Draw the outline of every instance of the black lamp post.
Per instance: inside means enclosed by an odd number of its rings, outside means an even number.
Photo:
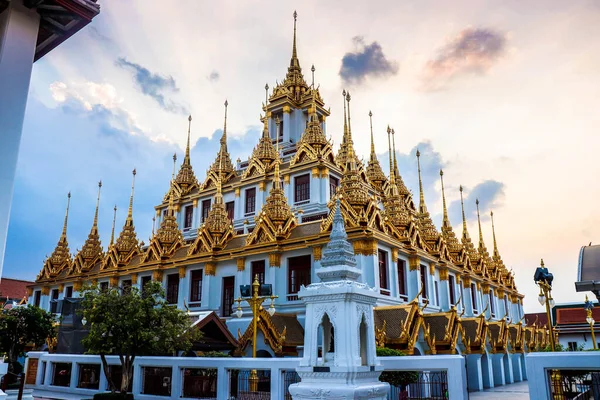
[[[536,270],[534,276],[534,281],[540,288],[540,293],[538,297],[539,304],[546,306],[546,310],[550,335],[550,342],[551,350],[555,352],[555,341],[553,325],[550,310],[554,307],[555,303],[551,293],[552,287],[553,276],[544,265],[543,258],[540,265]]]

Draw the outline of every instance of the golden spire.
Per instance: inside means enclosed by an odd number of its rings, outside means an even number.
[[[173,187],[170,188],[169,200],[167,212],[163,218],[154,238],[157,240],[163,251],[170,247],[178,240],[182,240],[182,235],[178,227],[177,221],[175,216]],[[173,180],[170,185],[173,186],[175,182]],[[176,160],[175,155],[173,160]]]
[[[393,166],[392,149],[391,140],[391,136],[392,130],[388,124],[387,130],[388,136],[389,159],[390,177],[390,186],[393,190],[394,187],[397,192],[397,187],[395,183],[395,175]]]
[[[127,217],[124,225],[115,245],[119,253],[123,254],[127,254],[138,247],[138,241],[133,222],[132,211],[133,205],[136,171],[135,167],[132,172],[132,185]],[[154,236],[155,217],[153,217],[152,234]]]
[[[299,149],[302,143],[306,143],[316,150],[318,151],[324,148],[329,144],[323,132],[317,113],[317,105],[315,97],[315,91],[312,91],[311,96],[311,106],[309,109],[309,121],[297,147]],[[276,136],[277,144],[278,146],[279,140]]]
[[[494,263],[496,268],[500,270],[504,270],[505,268],[504,264],[500,255],[497,245],[494,222],[494,215],[492,210],[490,213],[492,223],[493,241],[494,248],[493,253],[492,259]]]
[[[373,112],[369,111],[370,124],[371,142],[371,150],[369,162],[366,170],[367,176],[372,184],[374,184],[376,189],[380,191],[382,190],[383,184],[386,180],[385,174],[383,172],[376,154],[375,149],[373,133],[372,122],[372,113]]]
[[[89,262],[93,260],[102,253],[101,243],[98,231],[98,215],[100,196],[102,184],[102,181],[99,181],[98,186],[98,192],[93,225],[86,241],[82,247],[80,253],[84,260],[84,261]],[[89,269],[92,265],[86,265]]]
[[[487,265],[488,269],[492,267],[492,260],[491,260],[487,249],[484,242],[481,225],[480,219],[479,206],[479,201],[480,200],[476,199],[476,205],[478,222],[479,234],[479,242],[478,247],[479,255]]]
[[[68,219],[70,204],[71,193],[69,192],[67,196],[68,199],[62,232],[56,247],[50,257],[46,260],[44,268],[50,274],[55,274],[59,272],[61,267],[65,265],[70,259],[71,257],[67,239],[67,229]]]
[[[116,219],[117,207],[115,203],[114,209],[114,213],[112,226],[111,235],[109,246],[109,247],[113,245],[114,241],[114,236]]]
[[[461,203],[463,223],[462,243],[472,264],[476,265],[479,261],[479,256],[472,242],[467,229],[466,216],[465,216],[463,196],[463,188],[461,184],[459,188],[461,199]]]
[[[296,68],[300,68],[299,61],[297,56],[296,35],[296,31],[297,13],[295,10],[293,16],[294,17],[293,42],[292,57],[290,63],[290,67]]]
[[[392,133],[393,149],[393,154],[394,168],[394,172],[396,176],[396,178],[399,178],[399,172],[397,164],[396,154],[395,141],[395,131],[396,130],[392,129]]]
[[[353,145],[351,127],[351,120],[350,105],[351,95],[350,97],[350,92],[347,92],[346,97],[348,112],[348,139],[347,137],[348,146],[352,147]]]
[[[417,159],[419,184],[420,196],[419,211],[417,215],[417,222],[424,240],[426,241],[433,250],[437,250],[439,235],[427,209],[424,198],[424,194],[421,176],[420,159],[420,153],[418,148],[416,154]]]
[[[395,129],[392,128],[391,131],[392,140],[393,162],[393,172],[396,185],[398,189],[399,194],[404,198],[406,196],[410,194],[403,181],[401,176],[400,176],[397,164],[396,154],[395,141]]]
[[[219,151],[215,160],[209,170],[216,173],[221,176],[221,181],[227,178],[232,172],[233,174],[234,168],[228,151],[227,144],[227,118],[228,102],[229,101],[225,100],[224,123],[222,136],[220,140],[220,147]]]
[[[479,205],[479,201],[477,197],[476,202],[476,206],[478,223],[479,239],[479,247],[481,248],[483,244],[483,237],[480,219]]]
[[[343,141],[341,142],[345,143],[347,142],[348,128],[347,120],[346,103],[346,93],[345,88],[342,93],[343,97],[344,111],[344,122],[343,137]]]
[[[443,170],[440,169],[440,177],[442,194],[443,204],[443,218],[441,230],[442,236],[452,256],[457,259],[462,247],[455,234],[453,231],[452,226],[449,220],[447,208],[446,204],[445,191],[443,179]]]
[[[191,165],[190,154],[190,146],[191,124],[192,119],[191,114],[188,118],[188,129],[187,144],[184,159],[176,178],[175,177],[175,181],[181,189],[181,194],[179,195],[184,195],[190,192],[194,187],[198,187],[198,183],[194,173]]]
[[[348,128],[346,106],[346,97],[347,93],[344,89],[342,92],[343,99],[344,115],[344,124],[342,141],[341,141],[339,149],[336,156],[335,160],[339,167],[344,171],[346,167],[347,154],[348,134]]]
[[[173,167],[172,176],[172,180],[171,185],[175,179],[176,164],[177,158],[176,152],[175,154],[174,152],[172,159],[173,157]]]
[[[268,93],[269,87],[267,83],[265,86],[265,94],[266,98],[265,107],[265,115],[263,121],[263,134],[258,144],[254,149],[252,157],[259,160],[264,164],[265,168],[265,172],[267,171],[277,157],[275,147],[274,147],[270,136],[268,124],[269,120],[268,103]]]
[[[388,136],[389,160],[390,180],[384,202],[384,211],[386,216],[392,225],[399,228],[404,229],[410,224],[410,218],[408,214],[404,203],[399,193],[395,178],[392,153],[392,146],[391,137],[393,134],[393,130],[388,126],[387,130]]]

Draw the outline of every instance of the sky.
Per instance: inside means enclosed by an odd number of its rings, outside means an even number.
[[[416,149],[420,150],[426,203],[439,227],[442,212],[439,169],[444,168],[444,183],[452,221],[458,234],[461,228],[459,185],[463,185],[469,233],[475,242],[478,237],[475,199],[479,197],[484,239],[490,252],[493,246],[489,212],[493,209],[498,247],[506,265],[514,270],[518,290],[525,295],[525,311],[541,311],[532,276],[542,257],[554,276],[554,297],[557,303],[583,300],[584,294],[574,291],[580,247],[600,240],[600,214],[596,211],[600,194],[598,157],[600,117],[597,108],[600,96],[600,6],[594,1],[574,0],[420,1],[375,0],[367,3],[337,0],[324,3],[310,0],[299,3],[256,1],[201,2],[181,0],[170,6],[151,0],[100,0],[101,13],[90,25],[34,64],[19,159],[3,276],[33,280],[53,250],[61,232],[68,191],[72,192],[68,236],[72,253],[82,246],[92,225],[98,180],[102,180],[99,227],[105,248],[109,241],[115,204],[117,208],[117,235],[125,219],[131,184],[131,170],[137,168],[134,219],[139,238],[148,242],[154,209],[168,188],[174,151],[182,161],[188,126],[187,116],[191,113],[192,164],[200,181],[216,153],[223,124],[224,100],[229,101],[227,126],[231,159],[247,158],[258,139],[265,82],[271,87],[284,78],[291,54],[294,5],[298,14],[298,55],[307,81],[314,63],[316,82],[331,113],[326,126],[337,150],[343,131],[341,90],[350,90],[355,148],[366,161],[369,155],[369,110],[372,114],[376,150],[387,172],[387,125],[394,127],[401,175],[418,200]]]

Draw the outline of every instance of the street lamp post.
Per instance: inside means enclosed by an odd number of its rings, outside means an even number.
[[[257,325],[260,317],[258,312],[263,309],[262,305],[265,300],[270,299],[271,303],[268,312],[270,316],[273,316],[275,312],[274,299],[279,297],[272,294],[272,284],[260,284],[258,278],[257,274],[252,285],[240,285],[240,292],[241,296],[235,301],[239,304],[235,313],[238,318],[242,317],[243,313],[241,305],[242,301],[246,301],[249,305],[253,316],[253,336],[252,345],[253,343],[252,357],[256,358]],[[251,369],[249,380],[250,392],[258,392],[258,375],[256,369]]]
[[[590,301],[589,300],[587,294],[586,296],[584,305],[584,309],[586,310],[587,317],[586,315],[586,320],[590,327],[593,345],[593,349],[597,351],[598,348],[595,336],[594,326],[595,322],[592,315],[592,311],[594,307],[592,302]]]
[[[540,293],[538,298],[539,303],[546,306],[546,310],[550,335],[550,342],[551,350],[555,352],[555,341],[553,325],[551,317],[551,309],[556,304],[552,296],[552,286],[553,276],[544,265],[543,258],[540,265],[536,270],[534,276],[534,281],[540,288]]]

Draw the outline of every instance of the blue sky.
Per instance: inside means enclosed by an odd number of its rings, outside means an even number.
[[[370,3],[366,13],[364,3],[335,0],[324,5],[313,0],[298,4],[298,54],[308,80],[312,63],[316,66],[315,79],[332,114],[328,121],[328,134],[338,146],[342,135],[341,92],[344,87],[352,92],[352,123],[357,152],[366,159],[369,147],[369,109],[372,113],[377,152],[387,172],[387,124],[395,128],[401,175],[409,188],[418,193],[415,151],[420,148],[427,206],[439,225],[441,209],[439,167],[443,167],[451,220],[460,229],[459,184],[464,186],[470,235],[477,238],[474,198],[480,199],[486,245],[492,247],[489,211],[494,210],[498,243],[506,264],[515,270],[518,288],[526,295],[526,310],[535,310],[537,293],[531,277],[541,257],[556,276],[556,302],[582,300],[573,287],[579,247],[600,237],[598,166],[600,70],[600,8],[595,1],[458,1],[452,2],[379,0]],[[283,79],[291,52],[293,6],[284,2],[220,2],[216,4],[186,0],[171,8],[150,0],[101,0],[102,13],[87,27],[34,65],[9,231],[4,268],[4,276],[33,279],[41,268],[44,257],[52,252],[60,234],[68,191],[72,193],[68,238],[72,253],[82,245],[91,227],[98,180],[103,181],[100,209],[100,229],[104,246],[108,245],[114,204],[118,205],[117,232],[124,222],[133,167],[137,168],[134,219],[139,238],[149,241],[154,206],[167,190],[174,151],[182,160],[187,130],[187,114],[192,113],[192,163],[199,180],[215,156],[223,122],[223,101],[229,100],[228,125],[229,145],[232,159],[247,157],[258,139],[264,83]]]

